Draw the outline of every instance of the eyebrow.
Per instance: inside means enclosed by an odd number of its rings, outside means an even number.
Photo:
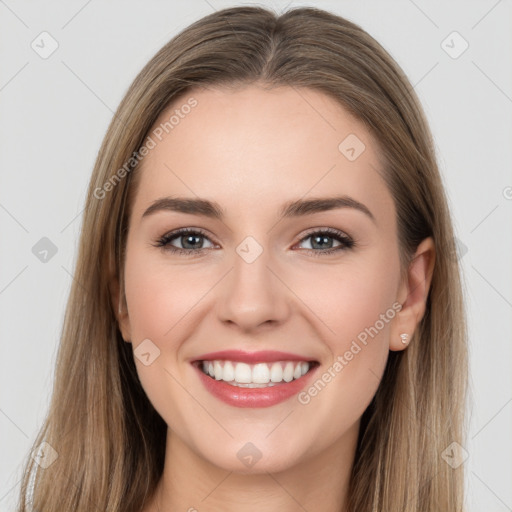
[[[355,209],[363,213],[367,216],[374,222],[376,222],[374,215],[371,212],[364,204],[347,195],[331,197],[293,200],[284,204],[280,211],[279,218],[293,218],[340,208],[350,208]],[[160,211],[171,211],[191,214],[195,215],[204,216],[222,221],[225,217],[225,212],[221,206],[214,201],[198,198],[170,197],[164,197],[154,201],[143,213],[142,219]]]

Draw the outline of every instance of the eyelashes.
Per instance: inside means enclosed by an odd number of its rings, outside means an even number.
[[[198,228],[182,228],[166,234],[157,240],[156,247],[160,247],[167,251],[178,254],[182,254],[191,255],[191,253],[202,254],[206,250],[205,248],[193,249],[187,249],[175,247],[169,243],[180,236],[182,237],[186,235],[190,237],[194,236],[201,238],[208,238],[205,232]]]
[[[355,247],[355,243],[353,239],[341,231],[331,228],[324,228],[312,230],[300,239],[298,244],[310,239],[315,241],[309,245],[325,243],[326,240],[331,239],[335,240],[340,243],[338,246],[327,248],[329,249],[302,249],[315,256],[327,255],[340,252]],[[192,256],[200,256],[206,251],[211,249],[202,247],[198,248],[182,248],[171,245],[172,241],[179,238],[183,238],[187,235],[190,243],[190,238],[210,240],[206,233],[201,228],[180,228],[180,229],[170,232],[157,239],[153,245],[171,253]]]

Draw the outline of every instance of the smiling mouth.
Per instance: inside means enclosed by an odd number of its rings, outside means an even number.
[[[233,386],[248,388],[260,388],[286,384],[299,379],[310,372],[314,368],[320,364],[316,361],[286,361],[264,362],[253,364],[249,364],[242,362],[223,360],[200,360],[192,363],[213,380],[222,381]]]

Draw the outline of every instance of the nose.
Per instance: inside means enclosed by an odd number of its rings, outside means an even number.
[[[241,331],[250,332],[264,325],[278,325],[284,322],[289,314],[291,293],[279,277],[279,266],[266,249],[254,261],[246,260],[236,252],[233,259],[233,268],[225,277],[219,288],[219,296],[216,302],[218,318],[223,322],[236,325]]]

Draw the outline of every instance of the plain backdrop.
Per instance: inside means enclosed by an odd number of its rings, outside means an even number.
[[[95,158],[109,121],[132,80],[154,53],[178,32],[200,17],[227,6],[256,3],[195,0],[180,3],[160,0],[36,2],[0,0],[0,229],[1,235],[0,258],[0,511],[13,511],[21,476],[21,465],[42,422],[49,402],[55,359],[66,301],[72,280],[85,193]],[[280,11],[288,6],[313,5],[339,14],[362,26],[385,47],[404,69],[419,95],[431,126],[454,219],[463,271],[470,333],[471,401],[466,467],[468,512],[503,512],[512,510],[512,319],[512,4],[506,0],[453,1],[352,1],[258,2]],[[36,256],[42,238],[50,239],[53,249],[45,262]]]

